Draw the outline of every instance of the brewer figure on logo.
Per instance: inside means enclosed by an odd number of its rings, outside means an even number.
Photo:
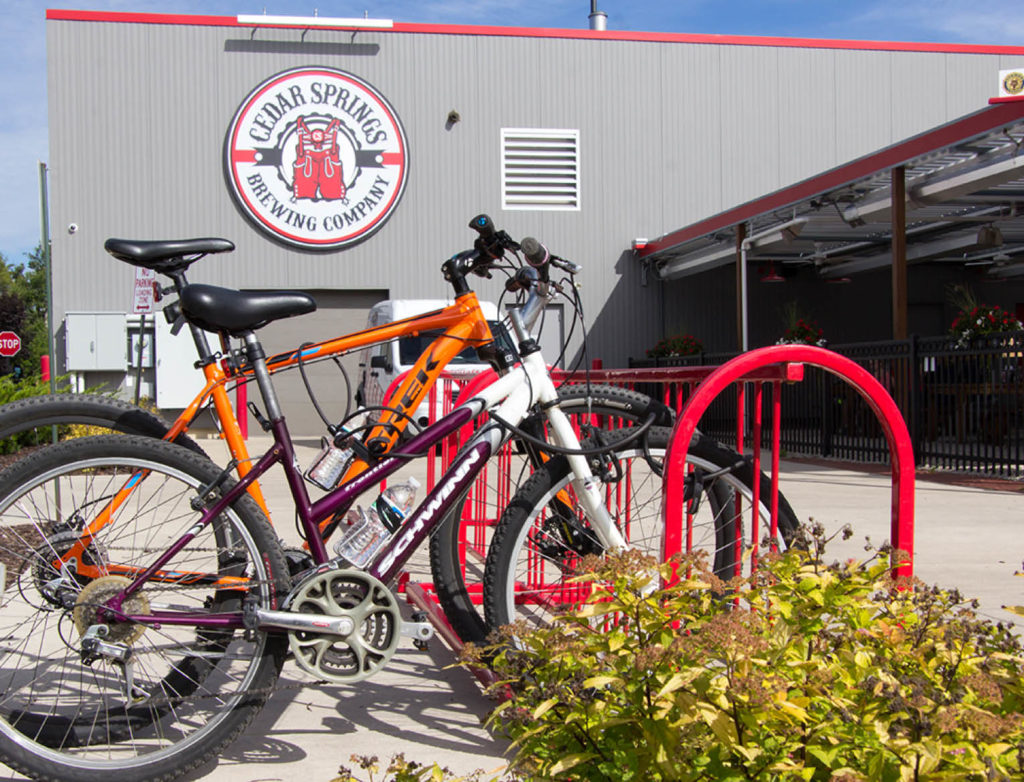
[[[295,198],[315,199],[318,195],[325,200],[337,200],[345,198],[346,192],[337,139],[339,120],[334,118],[325,129],[308,130],[304,117],[300,117],[297,122],[298,130],[298,138],[294,168],[293,193]]]

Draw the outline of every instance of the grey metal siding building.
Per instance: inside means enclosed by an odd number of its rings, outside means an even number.
[[[514,236],[533,235],[584,266],[582,292],[591,338],[590,355],[621,366],[662,337],[665,324],[678,322],[671,286],[646,277],[630,248],[633,238],[657,236],[978,109],[990,97],[995,74],[1024,52],[997,47],[912,45],[396,24],[392,30],[310,29],[244,25],[234,18],[49,11],[47,30],[55,323],[71,312],[129,310],[133,271],[102,252],[106,237],[153,238],[224,236],[237,244],[235,253],[201,260],[190,276],[197,281],[248,288],[296,288],[320,293],[339,317],[317,325],[289,324],[281,346],[358,326],[369,297],[440,298],[448,294],[438,268],[446,257],[472,243],[466,222],[484,211]],[[275,73],[312,66],[342,70],[373,86],[400,118],[408,146],[405,190],[386,222],[364,241],[331,251],[301,249],[270,237],[245,215],[231,194],[225,162],[228,128],[251,92]],[[502,129],[578,131],[576,208],[551,209],[502,208]],[[497,282],[480,284],[480,297],[497,299],[501,290]],[[729,296],[710,290],[702,301],[729,301]]]

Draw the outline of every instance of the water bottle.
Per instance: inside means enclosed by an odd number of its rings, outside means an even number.
[[[352,461],[354,453],[350,447],[339,447],[325,438],[321,438],[321,451],[306,474],[306,478],[315,485],[328,491],[334,488]]]
[[[359,507],[348,512],[346,519],[350,526],[342,538],[334,546],[335,553],[356,567],[364,568],[400,526],[414,505],[416,491],[420,484],[415,478],[409,477],[405,483],[389,487],[365,510]]]

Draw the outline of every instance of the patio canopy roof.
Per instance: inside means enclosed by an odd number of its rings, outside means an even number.
[[[798,183],[670,233],[637,248],[637,255],[653,264],[654,272],[663,279],[677,279],[736,262],[742,252],[748,260],[772,261],[782,273],[795,266],[811,267],[824,279],[836,279],[893,264],[894,211],[902,211],[893,199],[894,171],[905,171],[905,263],[940,262],[985,266],[987,276],[1004,277],[1024,275],[1024,98],[995,99],[984,109]]]

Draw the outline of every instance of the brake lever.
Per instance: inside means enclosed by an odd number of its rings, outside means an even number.
[[[495,233],[504,248],[518,253],[521,249],[520,243],[515,240],[504,230],[500,230]]]

